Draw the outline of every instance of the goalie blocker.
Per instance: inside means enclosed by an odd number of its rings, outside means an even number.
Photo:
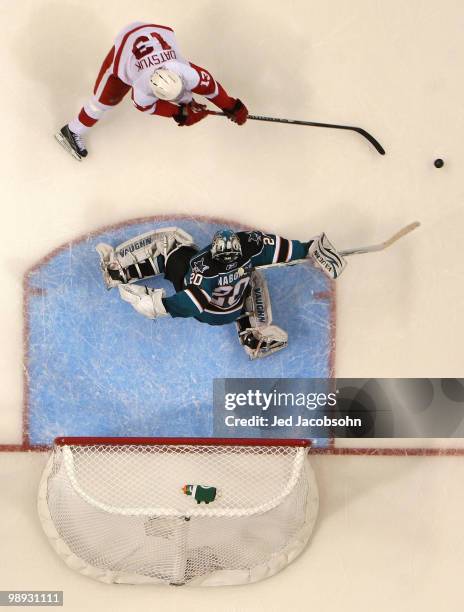
[[[324,232],[321,235],[314,239],[308,251],[308,255],[319,268],[328,276],[334,280],[338,278],[345,268],[347,264],[346,260],[343,257],[336,249],[328,239]]]

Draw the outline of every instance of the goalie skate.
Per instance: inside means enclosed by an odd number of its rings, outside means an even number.
[[[288,336],[286,332],[277,326],[273,325],[257,328],[246,328],[239,332],[239,340],[245,351],[251,360],[265,357],[285,348],[288,346]]]
[[[55,134],[55,138],[63,148],[75,158],[79,161],[82,161],[82,158],[86,157],[88,153],[85,148],[84,143],[81,137],[77,134],[71,131],[66,124],[60,131]]]

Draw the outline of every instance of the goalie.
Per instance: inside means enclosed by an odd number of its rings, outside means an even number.
[[[258,268],[270,265],[283,264],[309,257],[332,278],[336,278],[347,264],[327,240],[324,234],[307,242],[286,239],[279,236],[258,231],[241,231],[236,233],[229,229],[217,231],[210,245],[198,251],[190,234],[178,228],[164,228],[140,235],[116,247],[101,243],[96,247],[101,259],[101,267],[107,289],[118,287],[121,298],[133,306],[136,311],[151,319],[167,316],[176,317],[193,317],[201,322],[213,325],[221,325],[235,322],[241,344],[251,359],[267,356],[287,346],[288,334],[272,322],[272,311],[266,280]],[[135,282],[162,274],[175,286],[176,294],[166,297],[164,289],[154,289]]]

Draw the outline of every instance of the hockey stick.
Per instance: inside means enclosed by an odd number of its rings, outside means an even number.
[[[369,141],[380,155],[385,155],[385,150],[381,145],[372,135],[362,128],[353,126],[323,123],[306,121],[255,115],[248,115],[248,119],[252,120],[261,121],[283,123],[287,124],[309,126],[314,127],[329,128],[354,131],[361,135]],[[225,113],[216,111],[208,111],[210,115],[223,116],[227,116]]]
[[[344,257],[354,255],[375,252],[385,250],[397,241],[420,226],[420,222],[416,221],[407,225],[393,235],[388,239],[378,244],[365,247],[360,247],[341,251],[338,253]],[[259,266],[259,270],[278,267],[298,265],[310,261],[309,259],[304,258],[288,262],[284,262]]]
[[[376,245],[369,246],[365,247],[360,247],[346,250],[339,253],[343,256],[349,256],[358,254],[362,254],[372,252],[381,251],[389,247],[394,243],[420,226],[420,222],[416,221],[404,227],[388,239],[383,242]]]

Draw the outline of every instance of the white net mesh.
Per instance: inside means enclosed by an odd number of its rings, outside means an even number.
[[[70,565],[89,575],[110,582],[165,582],[169,584],[222,584],[252,581],[273,573],[285,565],[295,546],[301,549],[308,538],[317,512],[317,489],[308,465],[305,448],[288,446],[252,446],[165,444],[103,444],[56,446],[43,477],[39,501],[39,509],[45,529],[57,549]]]

